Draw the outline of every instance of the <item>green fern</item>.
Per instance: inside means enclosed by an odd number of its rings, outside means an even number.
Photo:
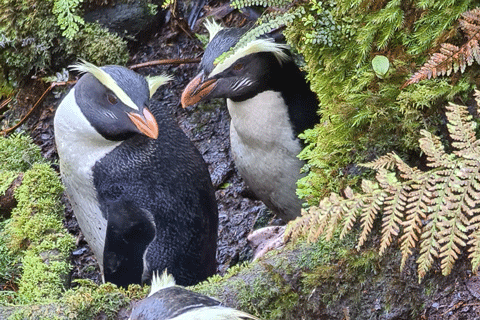
[[[230,6],[236,9],[253,6],[272,7],[281,8],[285,8],[289,6],[292,2],[294,0],[233,0],[230,2]]]
[[[381,255],[398,238],[402,255],[401,269],[417,247],[420,252],[417,259],[419,280],[423,278],[430,269],[436,258],[440,260],[443,274],[448,276],[461,253],[469,251],[473,271],[480,267],[480,239],[479,235],[480,221],[480,140],[476,138],[476,125],[466,106],[451,104],[446,107],[447,126],[454,150],[451,154],[446,152],[440,138],[424,130],[421,131],[420,148],[425,153],[430,171],[424,171],[410,167],[396,153],[390,153],[362,166],[377,170],[376,182],[364,180],[362,184],[363,194],[355,193],[348,187],[345,191],[345,197],[334,194],[324,199],[307,213],[290,224],[286,234],[287,238],[295,238],[307,233],[309,241],[313,241],[323,234],[328,240],[338,226],[342,227],[342,237],[355,226],[359,218],[361,232],[358,241],[358,246],[362,246],[373,231],[373,224],[377,217],[382,216],[381,239],[379,250]],[[476,96],[477,106],[480,106],[480,91]]]
[[[79,30],[79,25],[84,25],[84,20],[79,16],[77,11],[79,6],[84,0],[55,0],[53,8],[53,13],[57,18],[57,22],[60,27],[63,31],[62,35],[66,37],[67,39],[72,40],[76,34]]]
[[[416,69],[415,65],[422,65],[428,55],[436,45],[460,37],[455,32],[456,22],[462,13],[479,5],[474,0],[459,0],[442,2],[427,0],[421,2],[340,0],[334,1],[322,1],[301,3],[294,11],[299,13],[292,22],[286,24],[285,35],[289,44],[305,58],[305,70],[312,89],[318,95],[322,120],[321,124],[301,135],[308,144],[299,157],[308,162],[308,175],[300,181],[298,193],[312,204],[332,192],[338,192],[350,184],[356,191],[359,187],[359,176],[371,178],[370,174],[357,170],[352,170],[352,163],[366,162],[376,155],[395,150],[403,158],[414,161],[419,158],[418,138],[421,126],[432,133],[442,126],[440,107],[453,99],[466,99],[475,87],[471,79],[476,78],[476,70],[467,70],[460,78],[441,80],[426,80],[400,91],[401,86]],[[378,55],[383,55],[389,60],[390,68],[382,80],[378,78],[371,66],[372,59]]]

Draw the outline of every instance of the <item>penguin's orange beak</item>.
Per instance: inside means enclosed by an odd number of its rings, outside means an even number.
[[[142,133],[147,136],[153,139],[157,139],[159,130],[157,122],[153,115],[147,108],[143,108],[143,116],[138,113],[130,112],[127,113],[128,116],[133,123],[138,129]]]
[[[204,73],[202,70],[195,78],[191,80],[182,93],[181,102],[183,108],[196,104],[210,94],[211,91],[216,87],[217,81],[216,79],[204,80]]]

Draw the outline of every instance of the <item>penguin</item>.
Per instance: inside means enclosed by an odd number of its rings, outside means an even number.
[[[226,98],[228,111],[231,117],[230,132],[231,152],[238,172],[255,195],[280,218],[285,222],[300,216],[303,201],[296,195],[296,182],[303,176],[301,170],[305,163],[296,157],[304,147],[297,135],[320,122],[317,97],[311,90],[303,74],[294,62],[286,44],[275,42],[273,38],[267,37],[253,40],[242,46],[237,46],[246,30],[235,28],[223,28],[212,21],[205,25],[210,33],[210,39],[200,64],[198,75],[193,78],[182,93],[181,102],[184,107],[215,98]]]
[[[87,62],[83,62],[71,68],[84,74],[61,102],[54,117],[54,129],[62,179],[80,227],[100,266],[104,281],[126,287],[130,284],[149,283],[153,271],[168,268],[182,285],[192,285],[216,273],[216,256],[218,221],[218,211],[213,188],[207,166],[201,155],[177,124],[165,107],[151,98],[159,86],[171,79],[165,76],[146,78],[126,68],[114,65],[99,67]]]
[[[136,304],[130,316],[129,320],[233,320],[260,320],[259,318],[244,312],[224,306],[218,300],[186,289],[176,285],[174,277],[165,270],[160,277],[157,271],[153,276],[151,290],[148,296]]]

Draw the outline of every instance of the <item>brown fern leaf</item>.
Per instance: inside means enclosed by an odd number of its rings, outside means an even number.
[[[407,199],[406,196],[407,192],[400,182],[395,183],[397,184],[389,184],[386,188],[382,186],[390,195],[385,199],[383,213],[382,236],[380,245],[379,254],[382,255],[391,243],[394,237],[398,236],[403,217]],[[385,180],[388,184],[391,180],[387,178]]]
[[[439,222],[441,222],[441,218],[438,214],[434,213],[429,215],[430,219],[422,231],[421,237],[420,250],[420,254],[417,259],[418,269],[417,267],[419,279],[422,279],[425,275],[430,269],[434,260],[434,259],[438,257],[439,249],[438,236],[439,238]]]
[[[467,217],[468,211],[464,211],[466,207],[462,205],[463,199],[462,194],[459,194],[459,190],[461,190],[462,180],[456,175],[457,171],[456,169],[449,178],[448,185],[444,191],[443,202],[444,202],[439,213],[442,216],[443,220],[439,225],[440,229],[439,236],[441,267],[443,275],[448,275],[451,271],[456,260],[461,252],[461,248],[466,246],[466,242],[468,241],[468,237],[466,233],[469,222]]]
[[[337,207],[333,205],[329,198],[324,198],[319,204],[318,208],[315,208],[313,212],[314,218],[308,228],[310,231],[307,238],[309,242],[313,242],[317,240],[327,227],[330,223],[333,214],[337,211]]]
[[[441,258],[441,264],[442,274],[446,275],[450,274],[454,264],[462,250],[461,247],[465,247],[468,236],[466,235],[465,218],[462,219],[461,215],[457,215],[448,220],[444,221],[440,224],[439,243],[441,245],[439,257]]]
[[[348,208],[345,203],[344,199],[338,195],[334,193],[330,194],[331,211],[331,215],[329,223],[325,233],[325,238],[328,242],[332,238],[335,231],[339,223],[342,219],[344,214],[348,212]]]
[[[449,76],[453,72],[461,71],[463,73],[467,66],[472,65],[474,61],[480,64],[480,47],[478,42],[480,39],[480,11],[478,8],[462,14],[462,18],[459,19],[459,24],[461,28],[467,35],[468,41],[460,47],[447,43],[441,43],[440,53],[434,53],[428,61],[408,80],[399,88],[402,89],[411,84],[416,83],[422,80],[434,78],[445,75]]]
[[[400,89],[402,89],[411,84],[416,83],[422,80],[427,79],[435,78],[442,75],[450,74],[452,70],[452,66],[454,59],[458,61],[458,57],[460,49],[456,46],[442,42],[441,47],[441,53],[434,53],[430,59],[407,81],[402,85]]]
[[[301,236],[306,233],[305,230],[307,230],[311,219],[312,219],[312,215],[303,210],[302,211],[302,216],[298,217],[294,220],[289,222],[286,228],[284,236],[284,239],[286,242],[291,240],[294,241],[298,239]]]
[[[468,244],[470,246],[469,251],[469,259],[471,260],[472,268],[472,269],[476,274],[480,266],[480,229],[477,225],[470,237]]]
[[[407,202],[405,214],[406,218],[402,223],[403,229],[403,234],[400,239],[401,243],[400,247],[402,255],[400,270],[402,271],[408,258],[412,253],[413,248],[415,248],[422,230],[422,220],[426,220],[426,213],[431,203],[430,193],[427,189],[427,185],[424,179],[414,183],[409,185],[409,189],[405,189],[408,193],[406,197],[407,198]]]
[[[443,211],[446,204],[443,200],[445,199],[450,182],[455,176],[455,169],[446,169],[444,170],[438,170],[429,173],[426,185],[426,193],[430,196],[426,200],[426,204],[428,209],[426,218],[427,224],[423,227],[421,235],[420,254],[417,259],[419,279],[422,279],[433,263],[434,258],[437,258],[440,252],[440,233],[442,229],[442,225],[447,219],[447,215]]]
[[[447,110],[446,115],[448,120],[447,127],[451,138],[453,139],[452,146],[457,149],[454,153],[458,156],[467,159],[471,159],[473,160],[480,159],[480,141],[477,140],[475,131],[476,123],[472,121],[473,117],[469,112],[466,106],[462,106],[453,104],[449,104],[446,108]]]
[[[351,230],[357,220],[357,217],[359,213],[364,205],[365,201],[364,203],[363,199],[366,196],[363,196],[363,198],[355,198],[357,199],[352,198],[348,200],[347,199],[346,205],[348,209],[345,214],[343,219],[343,227],[340,235],[340,239],[343,239],[347,233]]]
[[[445,152],[445,149],[439,137],[436,136],[425,130],[421,130],[421,135],[423,135],[423,138],[419,139],[419,144],[422,151],[426,154],[428,163],[427,165],[434,168],[440,167],[449,168],[453,167],[452,161],[453,157]]]
[[[403,179],[415,181],[419,176],[423,174],[423,172],[415,167],[411,167],[407,164],[395,153],[393,153],[396,163],[395,161],[396,168],[400,171],[400,175]]]
[[[385,168],[387,169],[391,169],[395,167],[397,161],[395,152],[391,152],[372,161],[367,163],[359,164],[359,166],[370,168],[376,170]]]
[[[368,236],[371,232],[375,218],[380,212],[386,197],[388,196],[386,192],[382,191],[377,193],[375,198],[369,203],[366,203],[362,209],[361,218],[361,227],[362,231],[359,237],[359,240],[357,246],[359,249],[364,244]]]
[[[477,37],[478,37],[478,33],[480,32],[480,8],[475,8],[475,9],[462,13],[462,17],[463,18],[459,19],[460,26],[462,29],[467,35],[469,39],[473,39]]]

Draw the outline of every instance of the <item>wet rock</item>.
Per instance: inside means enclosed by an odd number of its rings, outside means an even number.
[[[163,0],[156,1],[158,14],[152,14],[149,2],[145,0],[136,0],[134,1],[114,1],[114,3],[108,7],[94,8],[84,14],[84,18],[86,22],[96,22],[113,32],[123,37],[137,38],[142,33],[149,33],[154,27],[158,28],[163,21],[164,12],[161,7]]]

